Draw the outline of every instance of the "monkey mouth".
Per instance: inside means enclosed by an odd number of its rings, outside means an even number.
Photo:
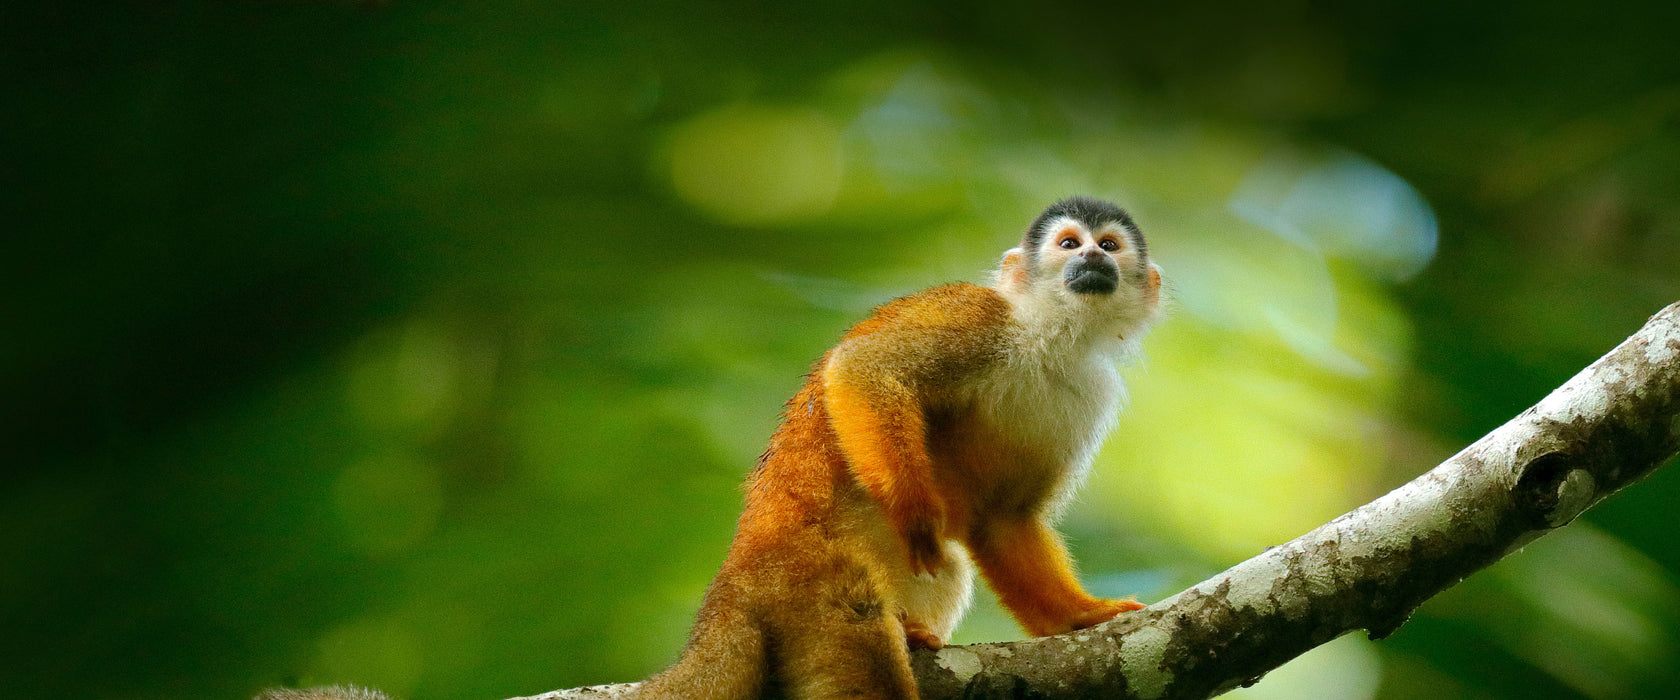
[[[1091,265],[1074,265],[1068,267],[1064,277],[1067,288],[1076,294],[1105,295],[1113,293],[1117,288],[1119,283],[1118,270],[1111,266]]]

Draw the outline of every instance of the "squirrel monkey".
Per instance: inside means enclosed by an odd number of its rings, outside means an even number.
[[[774,686],[791,698],[918,698],[907,651],[941,646],[971,602],[973,570],[979,570],[1020,625],[1031,635],[1051,635],[1096,625],[1143,604],[1095,598],[1083,589],[1052,522],[1081,481],[1116,414],[1124,389],[1115,365],[1159,314],[1160,277],[1138,228],[1125,210],[1104,201],[1077,196],[1049,206],[1030,226],[1020,246],[1005,253],[992,288],[960,283],[937,287],[880,306],[819,360],[794,398],[746,486],[745,508],[727,558],[707,592],[682,659],[641,686],[640,698],[749,699]]]

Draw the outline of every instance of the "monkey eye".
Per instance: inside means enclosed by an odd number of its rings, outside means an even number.
[[[1080,247],[1080,243],[1077,238],[1068,237],[1060,240],[1058,244],[1060,248],[1067,250],[1072,250]]]
[[[1120,243],[1115,239],[1110,238],[1099,241],[1099,247],[1103,250],[1109,252],[1114,252],[1120,249]]]

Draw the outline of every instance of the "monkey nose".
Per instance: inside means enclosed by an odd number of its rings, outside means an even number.
[[[1096,248],[1088,248],[1080,253],[1081,257],[1087,260],[1093,260],[1105,257],[1106,253]]]

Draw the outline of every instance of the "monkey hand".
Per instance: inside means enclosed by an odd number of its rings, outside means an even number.
[[[1070,621],[1072,629],[1076,630],[1091,627],[1113,619],[1122,613],[1138,610],[1147,606],[1131,598],[1123,599],[1095,599],[1093,605],[1079,613]]]

